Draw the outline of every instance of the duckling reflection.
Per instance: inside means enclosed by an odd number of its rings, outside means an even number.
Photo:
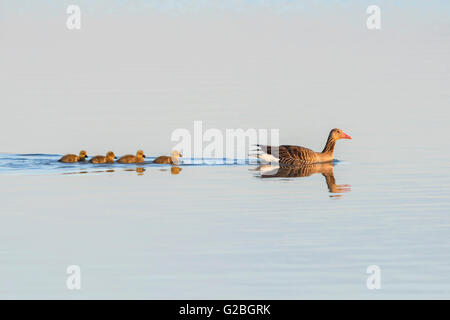
[[[332,163],[322,163],[318,164],[314,164],[298,166],[280,166],[262,165],[254,170],[261,172],[260,178],[285,178],[306,177],[310,176],[314,174],[321,173],[325,178],[328,189],[330,193],[343,193],[351,191],[351,185],[346,184],[338,185],[335,180]]]

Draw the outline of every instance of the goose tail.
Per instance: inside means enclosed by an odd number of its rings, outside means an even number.
[[[273,163],[277,163],[279,162],[279,158],[277,158],[270,154],[265,151],[264,148],[262,148],[259,146],[257,146],[261,148],[262,149],[257,150],[252,150],[252,152],[258,152],[256,153],[250,153],[249,156],[258,158],[259,159],[263,161],[261,162]]]

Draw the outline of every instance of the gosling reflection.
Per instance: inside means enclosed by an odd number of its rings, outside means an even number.
[[[67,172],[61,174],[63,175],[73,175],[82,174],[103,173],[111,173],[116,171],[113,169],[109,169],[107,170],[97,170],[87,171],[71,172]]]
[[[255,169],[261,173],[260,178],[285,178],[306,177],[310,176],[314,174],[321,173],[325,178],[326,182],[329,192],[335,194],[340,193],[351,192],[351,185],[346,184],[338,185],[335,180],[332,163],[323,163],[319,164],[315,164],[298,166],[280,166],[262,165]],[[341,195],[331,195],[331,197],[338,197]]]
[[[171,168],[171,174],[175,175],[179,174],[182,170],[182,168],[174,166],[172,167]]]
[[[67,175],[90,174],[107,173],[112,173],[117,171],[113,169],[107,169],[105,170],[96,170],[86,171],[86,170],[74,172],[66,172],[60,174]],[[127,168],[122,171],[132,172],[136,172],[138,176],[143,176],[145,171],[146,171],[146,168],[142,167],[137,167],[133,168]],[[170,173],[173,175],[179,175],[182,170],[182,168],[175,166],[170,167]],[[160,171],[168,172],[169,170],[167,169],[160,169]]]
[[[78,172],[65,172],[60,174],[65,175],[73,175],[82,174],[86,174],[90,172],[88,171],[80,171]]]
[[[176,166],[172,166],[170,169],[171,174],[175,175],[179,174],[182,170],[182,168]],[[158,170],[162,172],[166,172],[169,170],[165,168],[161,169]]]
[[[142,167],[135,167],[137,168],[132,168],[124,169],[124,171],[127,171],[136,172],[138,176],[143,176],[145,171],[146,171],[146,169]]]

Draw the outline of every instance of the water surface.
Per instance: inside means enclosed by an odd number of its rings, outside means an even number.
[[[385,165],[381,163],[341,161],[310,174],[301,170],[275,171],[275,175],[269,176],[270,170],[260,171],[257,165],[239,162],[229,165],[216,165],[213,160],[184,161],[174,173],[172,167],[146,163],[142,165],[121,165],[63,164],[56,161],[60,155],[24,155],[2,154],[0,160],[2,207],[0,230],[0,297],[5,298],[217,298],[251,298],[284,299],[307,298],[449,298],[450,283],[449,216],[449,174],[442,171],[447,162],[437,160],[434,166],[422,166],[420,171],[417,162]],[[66,267],[75,264],[82,269],[82,291],[69,291],[66,287]],[[382,290],[368,290],[366,286],[366,267],[377,264],[382,270]]]

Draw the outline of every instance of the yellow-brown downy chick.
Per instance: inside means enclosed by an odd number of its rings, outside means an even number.
[[[142,150],[138,150],[136,154],[137,155],[126,155],[121,157],[116,161],[119,163],[142,163],[146,160],[143,159],[146,157],[143,151]]]
[[[157,157],[154,161],[153,159],[153,163],[162,164],[178,164],[179,160],[178,158],[183,156],[177,150],[173,150],[171,154],[171,156],[163,156]]]
[[[72,163],[76,162],[85,161],[85,160],[87,156],[87,152],[85,150],[81,150],[78,156],[74,154],[67,154],[65,155],[61,158],[58,161],[66,163]]]
[[[109,163],[113,163],[116,158],[114,153],[111,151],[109,151],[106,155],[106,156],[99,155],[94,157],[91,159],[90,160],[91,163],[98,164]]]

